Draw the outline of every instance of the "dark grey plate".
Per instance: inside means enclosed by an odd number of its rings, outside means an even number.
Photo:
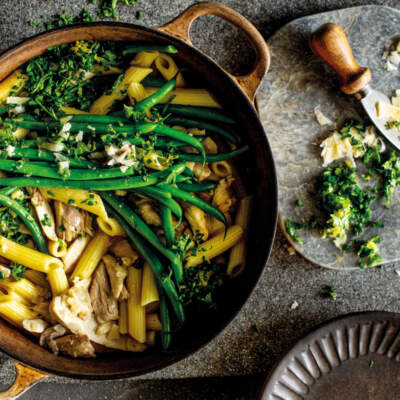
[[[400,314],[385,312],[364,312],[344,316],[329,321],[321,326],[301,340],[290,350],[271,372],[262,389],[260,399],[267,400],[389,400],[400,399]]]

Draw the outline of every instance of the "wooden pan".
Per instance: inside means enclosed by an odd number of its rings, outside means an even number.
[[[255,194],[254,210],[249,232],[249,252],[247,267],[240,277],[227,283],[220,301],[220,310],[211,316],[196,315],[196,319],[189,315],[185,328],[175,336],[175,350],[168,353],[162,353],[151,350],[141,353],[112,352],[99,355],[96,359],[75,359],[54,355],[38,345],[34,339],[0,319],[0,348],[16,361],[17,377],[13,386],[7,391],[0,394],[0,399],[13,399],[50,373],[76,378],[95,379],[110,379],[136,376],[160,369],[186,357],[203,346],[218,334],[240,310],[259,278],[268,257],[275,233],[277,214],[277,185],[274,165],[269,145],[253,105],[255,93],[269,66],[269,51],[264,39],[252,24],[234,10],[220,4],[206,2],[192,5],[176,19],[164,26],[152,29],[129,24],[106,22],[76,25],[50,31],[25,41],[0,56],[0,81],[19,66],[33,57],[44,53],[48,47],[81,40],[106,40],[154,42],[164,44],[173,44],[178,50],[176,57],[178,64],[188,66],[213,93],[221,104],[238,120],[237,131],[251,147],[250,153],[244,157],[243,169],[249,190]],[[251,72],[244,76],[234,76],[226,72],[211,59],[193,47],[189,35],[190,26],[195,19],[206,14],[216,15],[233,24],[243,32],[251,44],[256,54],[256,62]]]

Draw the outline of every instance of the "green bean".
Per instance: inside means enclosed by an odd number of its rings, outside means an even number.
[[[57,161],[56,157],[55,157],[53,152],[45,150],[36,149],[28,148],[15,148],[11,155],[7,155],[7,158],[20,158],[32,160],[47,161],[53,161],[53,162]],[[69,162],[70,167],[91,168],[96,165],[89,161],[81,159],[71,158],[67,157]]]
[[[29,211],[17,201],[13,199],[2,193],[0,195],[0,204],[7,207],[20,217],[22,221],[27,227],[31,231],[33,239],[39,251],[47,254],[48,252],[46,239],[44,237],[42,233],[39,225],[29,210]]]
[[[175,88],[176,84],[177,74],[175,77],[168,81],[160,88],[156,92],[135,104],[132,109],[137,112],[144,112],[148,110],[157,104],[161,101]]]
[[[123,56],[134,53],[136,53],[144,51],[158,51],[171,54],[175,54],[179,52],[178,51],[174,46],[169,44],[167,45],[145,44],[141,45],[137,45],[129,46],[124,50],[122,52]]]
[[[108,213],[118,221],[138,251],[151,267],[157,282],[161,285],[170,301],[179,322],[183,325],[185,317],[183,306],[179,298],[175,285],[169,275],[165,271],[159,259],[149,248],[143,240],[128,224],[124,218],[111,207],[106,205]],[[159,291],[160,294],[163,291]]]
[[[161,344],[163,350],[168,350],[171,344],[172,337],[171,330],[172,332],[171,325],[171,321],[169,313],[168,305],[165,297],[164,292],[159,282],[157,280],[156,282],[160,300],[160,310],[161,328],[162,326],[161,333]]]
[[[99,180],[123,177],[127,177],[135,174],[136,172],[135,167],[131,166],[123,173],[120,168],[90,169],[72,169],[67,172],[69,172],[68,176],[64,176],[57,172],[57,169],[52,164],[45,162],[33,162],[8,160],[0,159],[0,170],[41,177],[64,180],[67,179],[71,181],[78,181]]]
[[[133,192],[157,200],[160,204],[168,208],[172,212],[176,215],[180,223],[182,219],[182,210],[180,206],[176,201],[172,199],[170,194],[159,190],[158,188],[151,186],[148,187],[135,189],[131,191]]]
[[[70,123],[89,123],[109,124],[128,123],[130,122],[127,118],[118,116],[103,115],[93,114],[76,114],[72,115],[68,115],[62,118],[72,117],[67,121]]]
[[[169,117],[166,119],[166,123],[170,124],[186,126],[187,127],[193,127],[201,129],[205,129],[205,130],[219,135],[234,144],[237,144],[238,140],[231,133],[220,127],[216,125],[207,122],[194,120],[190,119],[175,117]]]
[[[14,191],[18,189],[17,187],[6,187],[1,189],[0,190],[0,194],[7,195],[5,196],[10,196]]]
[[[102,197],[116,212],[120,214],[123,219],[155,248],[168,259],[171,263],[175,279],[178,284],[182,283],[183,275],[183,270],[182,261],[179,255],[171,250],[165,247],[164,246],[156,235],[138,215],[128,206],[120,201],[117,196],[109,192],[102,193]]]
[[[157,185],[160,189],[169,193],[174,197],[190,203],[198,207],[225,224],[226,224],[226,220],[224,214],[219,210],[207,202],[201,199],[190,193],[184,191],[172,185],[164,184]]]
[[[113,179],[106,179],[91,181],[77,181],[50,179],[37,177],[9,177],[0,179],[0,186],[31,187],[69,188],[73,188],[82,189],[102,191],[117,190],[123,190],[154,185],[157,183],[163,182],[170,174],[179,174],[185,168],[184,164],[180,164],[162,171],[157,172],[147,175]]]
[[[171,113],[185,117],[192,117],[204,119],[210,121],[220,122],[230,124],[235,124],[235,120],[232,119],[222,112],[216,109],[212,108],[201,107],[178,105],[174,104],[170,104],[167,108],[167,113]],[[162,106],[156,106],[157,109],[162,109]]]
[[[141,81],[141,84],[146,87],[146,86],[153,87],[159,87],[163,86],[166,82],[166,80],[162,77],[154,77],[149,75]]]
[[[203,163],[206,156],[205,151],[202,144],[199,140],[194,137],[187,134],[179,130],[161,124],[154,127],[154,132],[155,132],[168,137],[178,140],[187,144],[199,150],[203,158]]]
[[[178,188],[187,192],[202,192],[211,190],[215,188],[217,184],[215,182],[209,181],[204,181],[200,183],[179,183],[177,184]]]
[[[171,209],[161,204],[160,209],[160,213],[165,237],[167,244],[168,247],[171,247],[175,242],[175,229],[173,224],[172,217]]]
[[[249,146],[247,145],[244,146],[239,148],[233,151],[224,153],[214,154],[210,154],[206,155],[206,162],[215,162],[227,160],[231,159],[249,150]],[[182,153],[178,153],[174,155],[176,156],[181,160],[198,162],[202,162],[203,158],[199,155],[186,153],[184,154]]]
[[[102,124],[94,123],[89,125],[85,123],[73,122],[69,129],[69,133],[77,133],[81,131],[85,133],[95,134],[120,133],[134,134],[139,133],[151,133],[157,125],[157,123],[153,123],[145,122],[120,126],[108,124]],[[13,120],[14,124],[19,127],[32,130],[41,131],[47,131],[51,129],[62,129],[63,124],[56,122],[45,123],[45,122],[21,120]]]

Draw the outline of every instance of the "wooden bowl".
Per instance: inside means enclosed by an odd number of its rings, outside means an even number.
[[[153,352],[135,353],[112,352],[100,355],[95,359],[75,359],[55,355],[40,346],[29,336],[0,319],[0,348],[17,361],[17,378],[12,388],[0,395],[0,399],[16,396],[38,380],[50,373],[76,378],[95,379],[105,379],[131,377],[160,369],[182,359],[202,347],[222,330],[240,310],[260,277],[269,254],[274,237],[277,215],[277,185],[274,165],[270,148],[253,103],[255,93],[269,66],[269,53],[266,43],[253,25],[242,16],[228,7],[214,3],[199,3],[190,7],[177,18],[163,27],[151,29],[129,24],[106,22],[76,25],[53,30],[26,40],[9,50],[0,57],[0,80],[4,79],[19,66],[33,57],[44,53],[48,47],[81,40],[93,40],[140,41],[173,44],[178,50],[178,64],[188,66],[213,93],[221,104],[234,115],[238,122],[237,130],[252,149],[244,158],[245,162],[243,171],[246,183],[255,195],[252,218],[249,233],[249,244],[247,265],[244,272],[239,278],[231,280],[225,287],[219,311],[214,315],[190,317],[183,331],[175,336],[176,350],[168,353]],[[206,14],[216,15],[238,27],[246,36],[256,53],[256,62],[250,74],[238,77],[228,74],[211,59],[193,47],[189,37],[190,25],[196,18]]]

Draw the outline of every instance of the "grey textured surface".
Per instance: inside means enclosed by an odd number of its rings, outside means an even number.
[[[279,202],[281,219],[307,222],[312,215],[318,214],[313,197],[315,178],[323,170],[320,143],[347,119],[363,120],[370,125],[360,103],[354,97],[343,94],[338,87],[338,80],[334,72],[313,55],[307,44],[310,33],[325,22],[334,22],[340,24],[346,33],[358,63],[371,69],[373,75],[371,86],[389,97],[399,88],[398,71],[387,71],[382,55],[398,43],[400,12],[387,7],[365,6],[337,11],[332,11],[324,14],[300,19],[282,28],[269,40],[272,56],[271,68],[268,77],[263,83],[258,94],[260,112],[264,123],[264,127],[271,144],[277,169],[279,185]],[[400,192],[395,190],[389,209],[385,209],[385,201],[381,197],[372,206],[372,219],[382,221],[385,225],[385,229],[369,227],[362,233],[360,239],[368,239],[378,234],[382,235],[379,247],[383,264],[400,260],[400,249],[397,245],[399,232],[398,217],[400,210]],[[301,234],[305,245],[293,243],[294,247],[314,263],[332,268],[357,268],[360,261],[354,251],[343,252],[336,248],[331,240],[321,240],[318,230],[308,230]],[[315,118],[314,110],[317,106],[333,123],[329,125],[320,126]],[[304,207],[295,207],[296,199],[303,199]],[[372,180],[367,183],[361,181],[360,186],[371,186]],[[386,140],[387,152],[392,148]],[[358,168],[362,168],[362,161]]]
[[[334,271],[315,267],[299,255],[289,255],[288,244],[282,234],[278,233],[271,258],[255,291],[241,312],[221,335],[200,351],[178,364],[139,379],[109,382],[82,382],[53,377],[35,387],[20,398],[24,400],[98,399],[253,399],[266,373],[277,358],[293,343],[316,324],[338,315],[359,310],[376,310],[399,311],[399,300],[400,278],[394,274],[395,266],[363,271]],[[66,9],[69,14],[77,13],[83,6],[93,9],[85,0],[0,0],[0,51],[39,31],[26,24],[31,19],[36,21],[47,20],[53,15]],[[243,0],[232,0],[222,2],[241,12],[255,24],[267,38],[283,24],[297,17],[348,6],[371,3],[371,1]],[[225,24],[212,17],[203,17],[195,23],[192,31],[195,44],[233,71],[245,71],[251,59],[251,54],[239,35]],[[138,23],[149,26],[161,25],[177,15],[194,1],[191,0],[139,0],[137,6],[131,9],[124,7],[120,14],[123,21],[138,22],[135,17],[136,10],[143,9],[143,17]],[[2,356],[1,363],[0,381],[5,388],[13,379],[12,363]],[[334,285],[339,297],[334,301],[326,296],[326,285]],[[398,1],[380,1],[373,3],[396,6]],[[300,306],[292,311],[290,307],[295,299]],[[224,376],[224,378],[200,378],[208,376]]]

